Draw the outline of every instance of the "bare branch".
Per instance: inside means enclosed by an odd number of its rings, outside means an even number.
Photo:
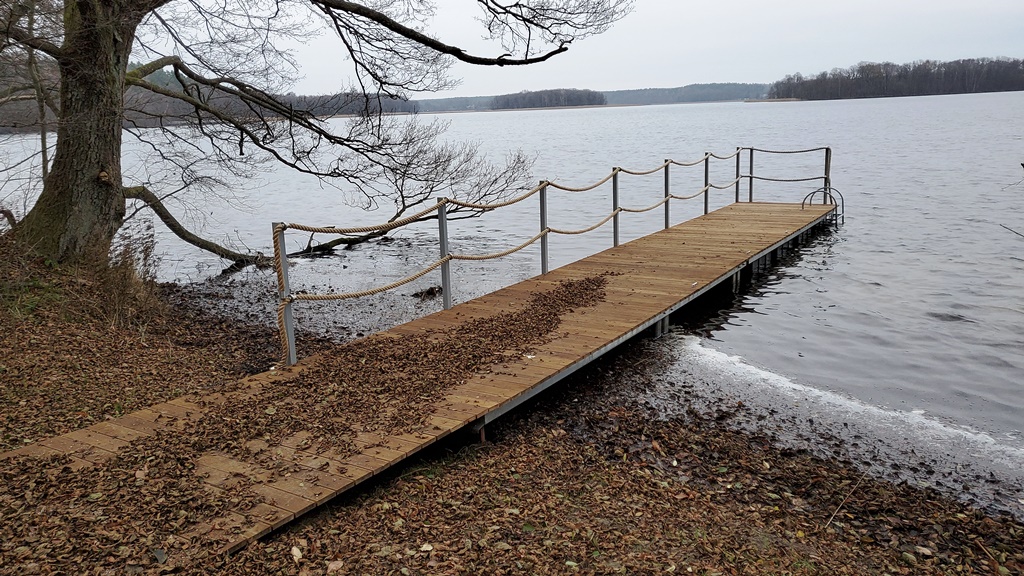
[[[441,53],[471,64],[489,66],[515,66],[539,63],[568,50],[568,42],[564,42],[556,48],[537,56],[521,58],[511,58],[504,55],[496,57],[484,57],[466,53],[463,49],[443,42],[405,25],[380,12],[363,5],[343,0],[312,0],[312,4],[316,5],[335,22],[336,26],[346,20],[337,16],[337,11],[363,18],[379,25],[402,37]]]
[[[6,220],[11,228],[15,227],[17,223],[16,219],[12,211],[5,208],[0,207],[0,213]]]
[[[252,254],[245,254],[234,251],[218,244],[200,237],[185,228],[166,208],[158,196],[142,185],[124,189],[125,198],[137,199],[146,203],[168,228],[172,232],[182,240],[199,248],[231,261],[235,266],[242,265],[255,264],[260,265],[268,263],[269,259],[260,253]]]
[[[6,4],[6,12],[0,12],[0,38],[4,38],[4,43],[0,45],[0,51],[10,42],[38,50],[56,59],[61,57],[63,51],[55,44],[29,30],[18,25],[19,21],[35,11],[35,2],[21,2],[17,3]]]

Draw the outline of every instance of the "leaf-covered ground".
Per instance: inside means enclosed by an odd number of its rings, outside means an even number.
[[[632,400],[639,391],[634,376],[642,355],[651,353],[640,346],[570,382],[560,391],[492,429],[492,441],[422,461],[373,489],[322,510],[215,566],[229,574],[859,574],[1021,574],[1024,569],[1024,526],[1010,519],[990,517],[929,490],[877,481],[842,463],[774,448],[769,438],[728,430],[719,422],[695,417],[658,422]]]
[[[721,422],[692,417],[660,422],[634,400],[644,388],[643,368],[652,353],[641,344],[584,372],[554,393],[490,428],[487,445],[453,442],[370,487],[354,493],[230,557],[204,557],[186,565],[168,563],[166,542],[177,528],[246,502],[245,490],[200,496],[187,460],[160,450],[174,445],[186,455],[209,446],[221,428],[200,426],[188,434],[158,438],[125,452],[104,468],[80,471],[23,460],[1,463],[6,501],[0,546],[0,574],[54,573],[327,574],[1019,574],[1024,572],[1024,526],[1008,518],[988,516],[934,492],[875,480],[842,463],[774,448],[769,438],[729,430]],[[50,270],[42,263],[7,258],[1,267],[0,368],[3,448],[15,447],[188,392],[216,390],[274,360],[276,339],[271,330],[242,326],[168,304],[127,299],[112,311],[98,303],[108,282]],[[405,425],[373,415],[367,426]],[[402,370],[420,371],[426,362],[412,357]],[[480,327],[497,338],[507,321]],[[321,367],[344,378],[351,365]],[[550,324],[545,307],[535,319],[541,329]],[[333,412],[320,407],[308,416],[330,418]],[[352,398],[355,404],[370,402],[384,393]],[[248,407],[266,415],[265,402]],[[352,354],[347,362],[360,362],[366,355]],[[510,351],[530,343],[511,341]],[[130,306],[151,306],[144,315]],[[494,361],[481,351],[480,362]]]
[[[211,315],[175,296],[174,286],[139,288],[119,270],[102,272],[60,269],[26,255],[0,238],[0,451],[17,448],[33,441],[68,432],[187,393],[213,391],[248,374],[266,371],[278,358],[276,334],[269,328],[238,323]]]

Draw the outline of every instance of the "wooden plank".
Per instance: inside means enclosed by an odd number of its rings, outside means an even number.
[[[93,430],[111,437],[130,442],[142,437],[150,436],[151,433],[142,431],[126,426],[119,420],[98,423],[89,428]]]
[[[11,451],[0,453],[0,461],[18,457],[24,457],[45,458],[65,453],[61,450],[35,443]]]

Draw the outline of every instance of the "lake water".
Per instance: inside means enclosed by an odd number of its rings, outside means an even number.
[[[511,147],[536,155],[535,175],[578,187],[599,180],[614,166],[646,170],[669,158],[688,162],[709,151],[727,155],[737,146],[784,149],[832,146],[832,184],[846,196],[846,225],[818,239],[763,277],[750,291],[703,321],[652,343],[663,360],[648,400],[669,415],[692,405],[709,412],[743,403],[745,424],[779,437],[782,442],[855,460],[878,475],[935,486],[1022,515],[1024,490],[1024,239],[1010,230],[1024,233],[1024,93],[822,102],[694,104],[666,106],[456,114],[437,117],[451,122],[450,137],[478,141],[483,149],[499,157]],[[272,220],[345,226],[381,221],[380,214],[363,214],[340,203],[336,192],[284,171],[247,185],[248,213],[214,205],[198,209],[207,216],[207,233],[268,253]],[[425,224],[395,233],[393,242],[362,246],[333,258],[298,262],[291,275],[300,290],[358,290],[401,278],[438,257],[434,224]],[[410,292],[439,281],[432,275],[393,294],[355,303],[302,306],[299,324],[344,336],[404,321],[439,307],[407,297]],[[533,200],[452,226],[453,250],[483,254],[517,245],[538,230],[537,203]],[[538,250],[532,247],[503,260],[455,266],[455,301],[465,300],[539,273]],[[588,194],[552,193],[550,226],[579,229],[595,222],[611,210],[610,185]],[[165,278],[188,281],[207,277],[220,263],[160,233]],[[611,245],[611,225],[588,235],[551,238],[552,268]],[[755,158],[756,174],[784,177],[820,175],[821,155]],[[252,317],[273,321],[273,275],[258,271],[231,282],[261,285],[243,302]],[[622,205],[647,206],[661,197],[661,174],[644,177],[621,176]],[[814,186],[755,184],[755,200],[798,201]],[[661,211],[622,217],[623,242],[660,228]],[[703,169],[672,168],[673,192],[690,194],[702,186]],[[699,214],[703,205],[697,200],[672,205],[674,223]],[[729,182],[735,168],[731,160],[714,164],[712,181]],[[713,195],[712,208],[731,202],[730,190]],[[307,236],[293,235],[291,249],[304,245]]]

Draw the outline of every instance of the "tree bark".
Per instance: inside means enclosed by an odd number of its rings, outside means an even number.
[[[121,159],[123,95],[126,70],[135,32],[142,13],[132,8],[129,0],[67,0],[64,14],[65,33],[64,44],[59,50],[58,63],[61,75],[59,124],[53,164],[38,201],[16,229],[17,236],[43,255],[58,261],[75,261],[87,257],[106,258],[113,238],[125,215],[125,200],[121,186]]]

